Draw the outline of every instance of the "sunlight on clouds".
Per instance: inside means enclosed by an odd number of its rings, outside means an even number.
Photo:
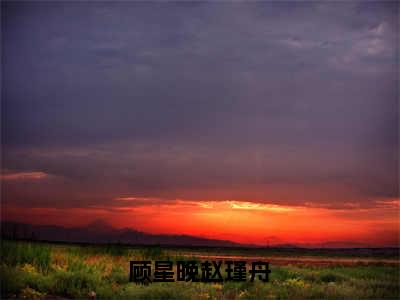
[[[47,174],[43,172],[17,172],[13,173],[10,173],[2,174],[1,177],[2,180],[39,180],[48,177],[48,174]]]
[[[277,212],[289,212],[297,210],[295,207],[281,206],[282,205],[260,203],[245,201],[222,200],[220,201],[196,201],[180,199],[171,199],[171,200],[154,197],[140,197],[130,196],[128,197],[117,197],[112,200],[117,201],[127,201],[131,202],[135,206],[145,206],[153,204],[157,204],[164,207],[181,207],[179,208],[188,207],[195,207],[207,209],[217,209],[230,210],[232,209],[255,210]]]
[[[49,224],[57,224],[65,226],[84,226],[94,220],[99,219],[105,220],[117,228],[130,228],[141,231],[156,234],[183,234],[211,238],[228,239],[236,242],[245,243],[263,244],[273,231],[278,243],[292,243],[296,244],[321,243],[332,241],[354,241],[375,245],[395,245],[398,232],[399,221],[397,211],[398,199],[382,199],[378,207],[363,208],[333,209],[318,207],[294,206],[293,207],[244,201],[223,200],[199,201],[176,199],[154,201],[155,197],[136,197],[130,196],[130,201],[120,201],[114,198],[110,204],[85,207],[56,208],[48,207],[31,207],[28,211],[14,206],[4,206],[5,215],[15,220],[26,221],[41,224],[45,222]],[[379,234],[387,231],[387,235]]]
[[[274,205],[255,203],[250,202],[232,201],[228,201],[229,204],[232,209],[236,209],[255,210],[260,210],[278,212],[284,212],[293,211],[296,209],[294,208],[281,206],[279,205]]]
[[[159,198],[149,197],[116,197],[118,198],[114,198],[114,200],[119,201],[145,201],[160,200]]]
[[[203,203],[201,202],[197,204],[200,206],[200,207],[209,209],[213,208],[213,205],[209,203]]]

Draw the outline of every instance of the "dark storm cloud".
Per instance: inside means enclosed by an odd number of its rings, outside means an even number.
[[[24,193],[14,182],[6,191],[8,201],[27,201],[29,190],[33,202],[49,203],[58,197],[63,205],[102,202],[122,195],[184,197],[192,190],[200,190],[198,197],[210,195],[280,203],[329,202],[336,196],[336,205],[354,198],[366,205],[373,203],[375,198],[398,196],[398,138],[397,3],[187,3],[138,3],[2,2],[3,75],[2,114],[3,168],[18,171],[40,171],[58,178],[57,183],[49,179],[47,195],[38,184]]]

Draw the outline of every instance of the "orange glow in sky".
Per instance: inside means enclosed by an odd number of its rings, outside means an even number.
[[[398,245],[399,226],[398,209],[399,200],[382,200],[382,207],[367,208],[333,209],[299,206],[287,206],[239,201],[205,201],[171,200],[165,201],[155,198],[121,197],[112,200],[112,206],[95,206],[87,208],[70,208],[64,209],[39,207],[28,210],[22,210],[17,207],[8,206],[3,208],[4,215],[11,219],[25,222],[55,224],[67,226],[83,226],[96,219],[101,219],[106,221],[116,228],[123,228],[127,227],[150,233],[173,234],[182,234],[247,243],[262,245],[286,244],[311,245],[333,242],[351,245],[390,246]]]
[[[201,3],[198,8],[186,3],[118,1],[36,1],[3,1],[1,7],[4,56],[4,88],[2,92],[0,177],[1,221],[79,227],[105,222],[117,229],[128,228],[146,233],[186,235],[260,245],[291,245],[315,247],[367,247],[400,246],[399,131],[398,21],[399,7],[397,1],[376,1],[372,4],[361,1],[300,1],[294,5],[270,1],[245,1],[238,3]]]

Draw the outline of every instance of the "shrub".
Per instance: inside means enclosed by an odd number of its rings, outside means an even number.
[[[22,299],[30,299],[35,300],[42,299],[45,295],[45,294],[35,290],[29,287],[25,287],[21,292],[19,296]]]
[[[151,247],[146,247],[139,250],[139,254],[142,259],[147,260],[158,260],[165,259],[169,258],[167,256],[162,249],[158,246],[155,246]]]
[[[1,274],[0,278],[1,286],[1,298],[3,299],[7,298],[11,295],[17,295],[22,288],[24,287],[23,272],[17,269],[7,266],[3,265],[0,270]]]
[[[61,295],[78,298],[83,298],[87,296],[90,291],[96,291],[98,287],[102,285],[101,278],[97,274],[83,271],[83,270],[73,272],[69,271],[59,271],[54,274],[54,278],[55,282],[52,289],[52,293],[59,295]]]
[[[47,272],[50,262],[51,254],[51,250],[49,246],[44,244],[40,244],[23,242],[7,241],[3,241],[1,245],[1,254],[2,262],[13,266],[25,264],[29,264],[34,265],[43,272]]]
[[[333,273],[329,272],[327,273],[325,273],[320,276],[320,280],[323,282],[329,283],[330,282],[341,282],[343,281],[343,277],[338,274]]]

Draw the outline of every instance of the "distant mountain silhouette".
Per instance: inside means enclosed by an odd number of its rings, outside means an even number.
[[[250,246],[223,240],[217,240],[185,235],[176,235],[150,234],[127,228],[123,229],[117,229],[102,220],[97,220],[84,227],[75,227],[69,228],[53,225],[37,225],[9,222],[2,222],[1,227],[1,233],[3,238],[21,239],[29,239],[45,241],[71,242],[88,243],[117,243],[133,245],[160,245],[183,246],[196,246],[219,247],[237,247]]]
[[[331,242],[327,242],[319,244],[318,246],[322,248],[367,248],[371,246],[365,243],[354,242],[342,241],[329,241]]]
[[[85,227],[88,231],[95,232],[109,233],[115,230],[115,228],[113,227],[108,223],[101,219],[97,219],[90,223]]]
[[[1,234],[2,238],[15,239],[22,239],[42,241],[69,242],[95,244],[101,244],[116,243],[128,245],[147,245],[203,247],[223,247],[246,248],[250,249],[261,248],[276,249],[284,251],[295,251],[310,249],[317,249],[325,251],[333,252],[337,251],[345,253],[358,249],[355,253],[366,252],[380,253],[379,248],[372,248],[368,245],[356,242],[338,241],[333,241],[316,244],[278,244],[268,247],[251,244],[243,244],[225,240],[210,239],[186,235],[149,234],[128,228],[120,229],[116,229],[106,222],[102,220],[96,220],[83,227],[73,227],[69,228],[55,225],[36,225],[12,222],[1,222]],[[385,254],[389,248],[398,253],[398,247],[381,248]]]

